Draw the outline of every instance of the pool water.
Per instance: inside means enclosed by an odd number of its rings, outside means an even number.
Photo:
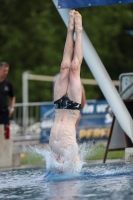
[[[4,200],[6,199],[19,200],[23,199],[42,200],[52,199],[57,200],[73,200],[77,199],[88,200],[86,199],[93,200],[128,200],[133,199],[133,163],[116,163],[112,164],[99,164],[83,165],[81,172],[69,172],[57,174],[57,173],[46,171],[45,167],[25,169],[20,169],[2,172],[0,172],[0,199]]]

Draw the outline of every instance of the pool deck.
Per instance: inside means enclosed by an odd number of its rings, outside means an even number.
[[[125,161],[125,159],[108,159],[107,158],[106,163],[103,163],[103,160],[93,160],[89,162],[84,164],[83,166],[87,166],[97,164],[103,164],[116,163],[124,163]],[[40,168],[38,167],[42,168],[46,166],[44,165],[21,165],[17,167],[10,167],[4,168],[0,168],[0,171],[9,171],[17,169],[25,169],[36,168]]]

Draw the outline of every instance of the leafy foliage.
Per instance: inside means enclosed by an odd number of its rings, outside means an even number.
[[[10,68],[9,79],[13,82],[18,103],[22,101],[22,72],[29,70],[32,74],[49,75],[53,76],[59,73],[59,68],[62,57],[66,34],[66,28],[52,1],[30,0],[26,1],[14,0],[11,1],[7,0],[1,0],[0,13],[0,61],[6,61],[10,63]],[[132,71],[133,61],[132,57],[133,37],[125,32],[125,30],[133,29],[133,6],[131,3],[126,5],[121,5],[97,7],[92,7],[79,9],[79,10],[83,17],[83,25],[88,35],[112,79],[117,79],[121,73],[130,72]],[[53,88],[52,83],[44,82],[35,82],[31,81],[29,85],[30,87],[29,91],[30,101],[51,101],[53,97],[52,92]],[[85,86],[87,99],[97,99],[104,98],[98,86]],[[82,78],[94,78],[84,61],[83,60],[82,67]]]

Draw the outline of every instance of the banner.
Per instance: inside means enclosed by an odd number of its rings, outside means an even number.
[[[85,7],[96,6],[110,5],[113,4],[122,4],[133,3],[133,0],[59,0],[58,3],[58,8],[70,8],[68,9],[75,8]]]
[[[110,127],[112,122],[112,118],[108,112],[107,111],[108,104],[107,101],[103,100],[99,100],[101,101],[86,101],[86,103],[84,107],[81,112],[81,118],[78,126],[77,133],[76,135],[78,140],[82,142],[82,141],[86,140],[95,139],[107,139],[109,135]],[[43,142],[48,142],[49,140],[50,130],[52,126],[54,119],[54,106],[51,102],[51,104],[41,106],[41,111],[40,109],[41,117],[41,136],[40,140],[43,144]]]

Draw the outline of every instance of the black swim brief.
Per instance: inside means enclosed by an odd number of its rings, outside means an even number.
[[[77,110],[81,110],[81,104],[75,102],[70,100],[67,94],[66,94],[61,98],[59,99],[54,102],[55,108],[56,109],[66,109]]]

